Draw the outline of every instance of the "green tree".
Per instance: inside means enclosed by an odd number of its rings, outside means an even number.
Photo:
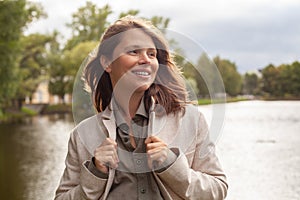
[[[219,70],[221,74],[224,84],[226,93],[227,93],[232,96],[235,96],[241,93],[242,83],[242,78],[237,69],[236,65],[230,61],[226,59],[222,59],[218,56],[217,56],[213,59]]]
[[[196,100],[192,98],[197,98],[199,95],[199,90],[196,78],[195,79],[197,72],[196,70],[192,63],[188,62],[184,57],[184,54],[181,49],[177,48],[178,49],[175,49],[174,57],[174,61],[176,64],[181,70],[184,77],[186,81],[187,88],[190,94],[190,99],[192,100]],[[194,95],[196,96],[193,96]]]
[[[214,75],[210,69],[211,69],[215,66],[214,65],[209,58],[207,54],[203,53],[199,58],[199,59],[196,66],[198,70],[193,73],[196,75],[195,79],[196,79],[200,94],[202,96],[207,97],[205,98],[209,97],[210,92],[209,89],[213,85]]]
[[[45,15],[40,4],[35,3],[24,0],[14,1],[5,0],[0,2],[0,25],[1,29],[0,34],[0,112],[10,101],[16,94],[18,85],[19,69],[18,63],[20,59],[22,46],[19,41],[23,33],[24,28],[31,22]]]
[[[120,18],[124,17],[128,15],[135,16],[139,14],[139,10],[134,10],[132,9],[126,12],[122,12],[120,13],[119,18]]]
[[[30,97],[35,91],[37,87],[42,81],[46,80],[46,74],[47,56],[47,52],[46,47],[52,42],[53,38],[48,35],[36,34],[32,34],[27,36],[23,36],[20,41],[23,47],[21,53],[22,55],[20,59],[19,66],[19,73],[18,77],[19,83],[17,91],[16,99],[18,103],[18,108],[20,109],[23,102],[26,96]]]
[[[165,18],[161,16],[154,16],[150,18],[150,19],[154,26],[155,26],[159,29],[164,33],[166,32],[164,31],[168,26],[170,22],[170,19],[169,18]]]
[[[73,13],[72,18],[72,22],[66,25],[71,28],[72,32],[72,37],[67,43],[65,47],[65,49],[71,50],[69,49],[71,49],[81,42],[90,41],[99,41],[100,38],[102,34],[108,26],[109,24],[107,20],[107,17],[112,13],[110,5],[106,5],[101,8],[99,8],[93,3],[89,1],[87,1],[85,6],[79,8],[77,12]]]
[[[291,69],[292,71],[290,79],[292,83],[291,88],[291,92],[294,96],[299,97],[300,97],[300,62],[296,61],[291,64]]]
[[[85,58],[96,46],[98,42],[92,41],[88,41],[80,43],[76,46],[70,50],[65,50],[62,54],[58,53],[53,53],[51,56],[51,62],[49,70],[50,79],[49,82],[49,92],[54,95],[58,95],[60,97],[60,101],[64,104],[64,98],[65,94],[71,94],[73,89],[73,85],[75,76],[79,68],[81,63],[85,60]]]
[[[271,94],[276,96],[281,97],[292,95],[292,87],[291,87],[293,84],[291,79],[292,75],[293,77],[292,72],[293,74],[292,70],[291,65],[283,64],[277,67],[276,68],[276,69],[278,73],[276,81],[276,93]]]
[[[243,93],[245,94],[249,94],[254,95],[258,93],[259,79],[257,75],[258,74],[252,73],[246,73],[244,76],[243,89]]]
[[[267,66],[262,70],[261,69],[262,77],[262,91],[268,95],[273,96],[279,97],[282,93],[279,88],[279,71],[274,65],[270,64]]]
[[[299,62],[295,62],[291,64],[283,64],[278,67],[277,66],[278,74],[278,81],[277,85],[279,86],[277,88],[278,92],[276,93],[278,97],[279,96],[288,98],[289,97],[299,97],[300,95],[300,64]]]

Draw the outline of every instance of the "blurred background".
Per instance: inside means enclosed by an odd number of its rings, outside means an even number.
[[[16,1],[0,0],[0,170],[0,199],[45,200],[54,198],[54,194],[64,167],[64,160],[66,155],[69,133],[75,125],[72,113],[72,99],[73,87],[79,67],[89,53],[96,47],[105,28],[120,17],[129,14],[149,19],[159,28],[178,32],[205,50],[196,52],[193,61],[186,59],[188,53],[175,38],[168,38],[177,63],[182,67],[183,74],[197,97],[200,111],[204,113],[209,123],[212,124],[213,104],[207,84],[197,69],[208,68],[216,65],[224,84],[225,91],[223,95],[227,100],[225,117],[222,130],[216,144],[218,154],[229,181],[228,200],[245,199],[300,199],[300,64],[300,2],[296,0],[282,0],[274,1],[266,0],[242,1],[230,0],[226,1],[218,0],[204,1],[188,0],[175,2],[170,0],[160,1],[117,0],[111,1],[82,1],[74,0],[32,1],[22,0]]]

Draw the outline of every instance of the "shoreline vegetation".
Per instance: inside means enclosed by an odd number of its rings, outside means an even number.
[[[231,98],[227,98],[226,97],[225,102],[224,101],[224,99],[219,99],[213,100],[208,98],[200,99],[198,100],[198,104],[199,106],[204,105],[215,104],[222,103],[230,103],[242,101],[247,101],[254,100],[254,98],[250,97],[252,98],[246,97],[229,97]]]
[[[7,123],[18,123],[22,122],[24,118],[36,116],[41,115],[61,114],[73,113],[72,112],[72,105],[70,104],[57,104],[55,105],[45,105],[43,109],[39,111],[37,111],[31,108],[27,107],[27,105],[22,106],[21,110],[17,111],[18,110],[8,110],[5,114],[0,112],[0,124]]]
[[[39,112],[33,109],[26,107],[26,105],[22,107],[20,111],[12,110],[8,110],[5,114],[1,112],[0,113],[0,124],[9,123],[20,123],[22,122],[24,118],[36,116],[41,115],[62,114],[71,114],[72,112],[72,105],[70,104],[58,104],[54,105],[45,105],[45,107]],[[234,97],[226,98],[226,103],[231,103],[243,101],[261,100],[264,101],[300,101],[300,97],[288,97],[284,98],[268,97],[260,97],[250,96],[252,97],[244,96],[236,96],[238,97]],[[212,100],[208,98],[203,98],[205,99],[199,99],[198,101],[198,105],[201,106],[213,104],[224,103],[224,100]]]

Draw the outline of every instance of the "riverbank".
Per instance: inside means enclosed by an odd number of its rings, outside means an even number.
[[[300,101],[300,97],[287,96],[285,97],[262,97],[261,100],[270,101]]]
[[[72,113],[72,105],[70,104],[57,104],[55,105],[49,105],[44,108],[41,112],[41,114],[45,115],[50,114],[59,114]]]
[[[17,110],[9,109],[6,113],[0,112],[0,124],[5,123],[17,123],[23,121],[21,120],[27,117],[31,117],[39,114],[36,111],[29,109],[25,107],[22,107],[21,110]]]
[[[72,113],[72,105],[70,104],[58,104],[56,105],[47,105],[41,110],[36,110],[28,106],[24,105],[21,109],[22,110],[9,109],[4,113],[0,112],[0,124],[9,123],[20,123],[25,119],[29,117],[31,117],[39,115],[43,115],[60,114]]]
[[[20,111],[16,110],[10,109],[5,113],[4,114],[0,112],[0,124],[5,123],[18,123],[22,122],[25,118],[34,116],[38,115],[42,115],[61,114],[72,113],[72,105],[70,104],[56,104],[54,105],[44,105],[43,109],[38,108],[38,109],[33,105],[24,105]],[[210,99],[199,99],[198,104],[201,105],[206,105],[214,103],[225,103],[223,102],[213,101]],[[226,103],[231,102],[235,102],[248,100],[250,100],[246,98],[237,97],[233,98],[230,98],[226,99]]]
[[[21,110],[19,111],[14,110],[10,109],[5,113],[0,112],[0,124],[7,123],[17,123],[22,122],[25,118],[34,116],[38,115],[42,115],[61,114],[72,113],[72,105],[70,104],[57,104],[55,105],[46,105],[43,109],[38,111],[33,109],[29,106],[23,106]],[[277,101],[288,100],[299,101],[300,97],[279,98],[271,97],[265,97],[243,96],[238,96],[236,97],[227,97],[224,102],[224,99],[218,100],[214,100],[207,98],[199,99],[198,101],[198,105],[205,105],[221,103],[232,103],[236,102],[245,101],[257,100],[270,101]]]
[[[198,101],[198,105],[205,105],[221,103],[231,103],[235,102],[244,101],[256,100],[256,98],[252,97],[246,97],[243,96],[239,97],[231,97],[224,99],[218,99],[214,100],[210,99],[203,98],[205,99],[199,99]]]
[[[205,105],[223,103],[231,103],[243,101],[261,100],[264,101],[300,101],[300,97],[289,96],[281,97],[274,97],[264,96],[260,96],[244,95],[246,96],[228,97],[225,99],[217,99],[213,100],[209,98],[199,99],[198,101],[198,105]]]

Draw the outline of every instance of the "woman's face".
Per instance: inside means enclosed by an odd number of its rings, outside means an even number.
[[[111,81],[114,88],[119,87],[123,89],[129,88],[132,90],[141,92],[147,90],[154,81],[157,73],[159,64],[156,57],[157,53],[156,48],[151,37],[143,32],[142,30],[137,29],[133,29],[125,32],[121,37],[121,41],[116,47],[113,52],[113,60],[105,70],[110,74]]]

